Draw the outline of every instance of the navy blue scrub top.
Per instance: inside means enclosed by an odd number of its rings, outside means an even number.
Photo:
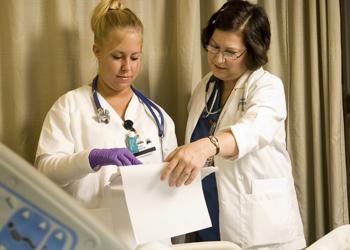
[[[209,213],[212,224],[212,227],[204,229],[194,232],[196,242],[207,241],[220,241],[219,220],[219,210],[217,188],[216,184],[215,173],[213,173],[205,177],[202,181],[202,186],[205,199],[206,203]],[[202,113],[191,136],[191,142],[207,137],[214,133],[216,124],[221,113],[220,106],[220,100],[222,88],[221,80],[212,77],[209,81],[210,82],[214,81],[214,88],[210,97],[206,104],[208,108],[213,107],[210,112],[215,114],[209,114],[205,107]],[[209,90],[207,86],[206,91]]]

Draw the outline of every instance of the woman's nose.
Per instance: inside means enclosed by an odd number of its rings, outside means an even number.
[[[124,59],[126,60],[123,60],[121,67],[121,68],[123,71],[127,71],[130,70],[130,60],[128,59]]]
[[[224,56],[223,52],[219,51],[218,53],[214,55],[214,61],[218,63],[219,64],[224,63],[226,60]]]

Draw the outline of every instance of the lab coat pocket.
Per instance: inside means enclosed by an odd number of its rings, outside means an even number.
[[[245,196],[244,202],[242,202],[242,210],[246,210],[245,220],[246,238],[248,247],[254,247],[273,244],[277,244],[287,242],[293,239],[293,234],[290,232],[289,227],[292,223],[292,209],[290,199],[290,193],[288,187],[288,183],[286,179],[281,178],[277,179],[252,180],[252,194]]]

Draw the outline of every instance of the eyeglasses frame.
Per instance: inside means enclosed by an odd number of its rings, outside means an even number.
[[[245,49],[236,56],[232,57],[225,55],[225,52],[228,52],[226,51],[221,51],[219,48],[209,44],[208,43],[205,47],[208,53],[213,53],[211,54],[218,55],[220,53],[221,53],[225,61],[234,61],[241,57],[247,50],[248,49]]]

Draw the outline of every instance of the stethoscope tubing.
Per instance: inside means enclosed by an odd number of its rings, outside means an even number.
[[[92,84],[92,89],[94,102],[97,110],[102,109],[102,107],[99,101],[97,94],[97,82],[98,76],[96,76],[93,81]]]
[[[238,110],[240,107],[242,112],[245,111],[245,107],[248,94],[247,88],[248,88],[247,84],[244,84],[242,96],[239,101],[238,106]],[[207,83],[206,84],[205,92],[207,93],[209,91],[209,87],[211,83],[217,84],[217,79],[213,74],[209,79]],[[214,101],[216,100],[218,92],[217,93],[217,89],[216,91],[213,102],[212,101],[210,109],[208,109],[208,113],[213,113],[212,109],[213,107]],[[205,102],[207,106],[207,101],[205,97]],[[247,81],[248,83],[250,82],[248,81]]]
[[[151,113],[157,125],[158,131],[158,136],[162,138],[163,136],[164,138],[164,117],[161,111],[157,105],[156,105],[146,97],[140,92],[132,86],[131,87],[131,88],[136,95],[146,106]],[[154,112],[155,109],[158,113],[160,118],[160,123],[158,119],[158,118]]]

